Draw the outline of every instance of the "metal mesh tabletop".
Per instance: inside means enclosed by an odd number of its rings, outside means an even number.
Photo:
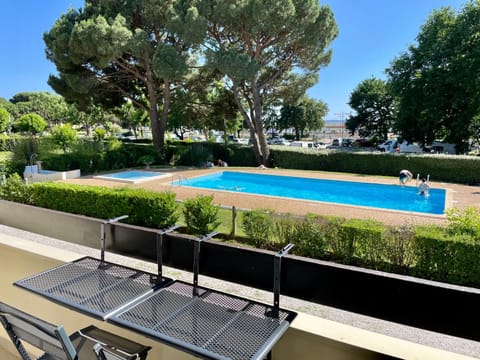
[[[237,297],[203,288],[198,288],[198,297],[193,295],[194,286],[178,281],[157,291],[130,308],[113,316],[109,320],[129,328],[133,329],[204,358],[221,359],[261,359],[265,357],[275,343],[286,330],[296,314],[288,311],[279,310],[278,317],[272,317],[272,307]]]
[[[153,287],[150,274],[136,270],[89,257],[85,257],[74,262],[62,265],[33,276],[14,282],[19,286],[92,315],[104,318],[110,313],[125,304],[153,292]]]

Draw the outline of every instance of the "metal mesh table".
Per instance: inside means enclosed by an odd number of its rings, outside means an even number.
[[[198,239],[194,244],[193,284],[173,280],[162,277],[162,247],[163,235],[174,228],[159,232],[157,238],[157,251],[158,273],[155,275],[104,261],[104,224],[102,224],[102,253],[101,260],[87,257],[57,267],[15,282],[19,286],[58,302],[86,313],[142,333],[152,338],[205,359],[257,360],[265,358],[296,316],[296,312],[279,309],[281,259],[293,245],[287,245],[274,256],[274,302],[271,306],[198,286],[200,243],[212,237],[214,233]]]
[[[197,290],[198,296],[194,295],[194,286],[180,281],[176,281],[150,295],[135,305],[109,318],[109,321],[137,331],[203,358],[216,359],[263,359],[268,353],[276,342],[287,329],[290,323],[297,315],[292,311],[278,310],[278,318],[270,306],[200,287]]]
[[[85,257],[73,262],[65,264],[30,277],[14,282],[19,286],[32,291],[53,300],[67,305],[84,312],[104,319],[135,299],[137,300],[153,292],[157,284],[152,284],[150,274],[119,265],[102,261],[89,257]],[[162,279],[166,281],[171,279]]]

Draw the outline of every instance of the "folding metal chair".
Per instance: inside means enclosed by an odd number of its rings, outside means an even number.
[[[26,313],[4,303],[0,302],[0,321],[19,353],[23,360],[33,360],[23,346],[22,341],[30,344],[44,353],[35,359],[39,360],[123,360],[146,359],[147,353],[151,348],[118,336],[92,326],[79,330],[69,337],[62,326],[56,326]]]

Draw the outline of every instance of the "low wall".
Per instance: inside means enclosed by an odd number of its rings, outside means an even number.
[[[24,173],[24,178],[31,183],[38,182],[54,181],[61,180],[71,179],[76,178],[80,178],[81,174],[79,169],[75,170],[65,171],[58,171],[34,173]]]

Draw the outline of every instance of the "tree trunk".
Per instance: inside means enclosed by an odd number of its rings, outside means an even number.
[[[263,132],[262,115],[262,105],[261,98],[255,87],[253,88],[254,98],[253,105],[247,98],[247,102],[249,106],[250,114],[247,114],[241,102],[237,87],[234,85],[233,92],[235,97],[235,101],[239,109],[242,116],[247,124],[248,125],[252,142],[252,145],[256,160],[259,165],[268,165],[269,150],[265,135]]]
[[[253,101],[253,113],[254,119],[253,119],[255,126],[256,132],[258,136],[258,140],[261,153],[262,157],[262,162],[259,164],[267,166],[269,158],[269,149],[263,129],[262,113],[263,111],[262,97],[260,95],[258,87],[254,84],[252,85]]]
[[[162,127],[161,121],[158,115],[158,102],[157,92],[154,86],[154,79],[153,74],[151,69],[147,69],[146,74],[147,81],[146,82],[147,92],[149,104],[149,111],[150,123],[152,131],[152,137],[154,146],[157,151],[161,157],[163,154],[164,136],[165,126]]]
[[[165,78],[164,83],[163,103],[162,118],[161,116],[159,135],[161,137],[162,145],[162,149],[163,147],[165,134],[166,132],[168,117],[169,110],[171,97],[170,86],[170,81],[166,79]]]

